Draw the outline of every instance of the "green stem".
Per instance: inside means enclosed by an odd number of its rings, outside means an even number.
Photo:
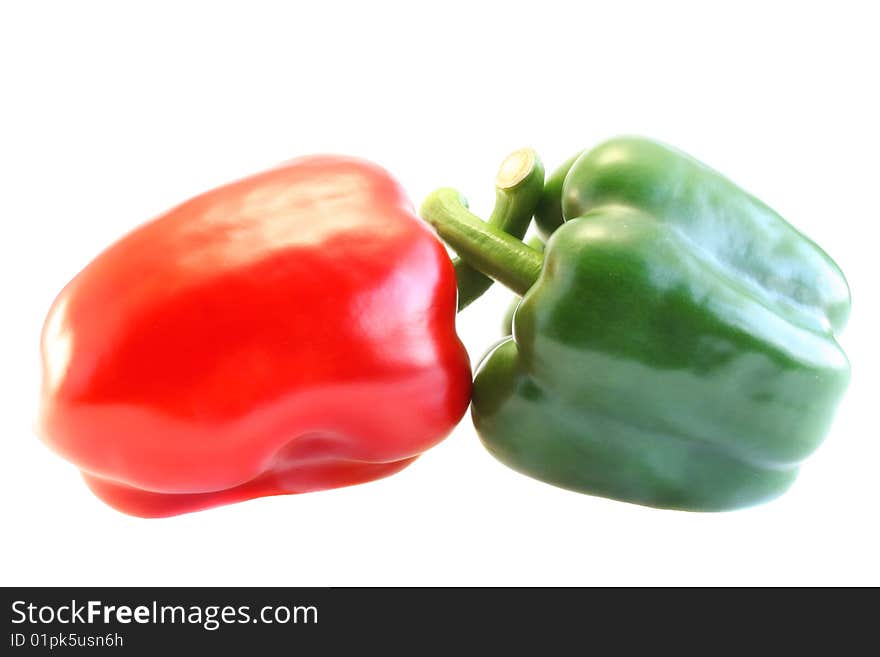
[[[518,239],[479,218],[468,211],[463,197],[454,189],[442,188],[430,194],[421,207],[421,216],[434,227],[439,236],[470,265],[484,274],[496,280],[520,295],[524,294],[536,281],[540,273],[543,261],[542,253],[528,246]]]
[[[530,149],[520,149],[507,156],[501,166],[495,180],[496,198],[494,209],[486,223],[519,239],[525,235],[536,207],[541,199],[544,182],[544,169],[536,153]],[[456,256],[453,261],[456,273],[458,292],[458,310],[462,310],[479,297],[491,286],[492,280],[473,266],[465,259]]]

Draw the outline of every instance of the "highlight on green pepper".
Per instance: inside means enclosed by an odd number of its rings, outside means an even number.
[[[678,150],[643,138],[623,136],[577,155],[550,177],[536,213],[539,228],[548,241],[543,254],[468,212],[458,192],[441,188],[427,198],[420,213],[464,261],[523,296],[513,316],[513,333],[484,358],[476,375],[471,409],[482,444],[499,460],[522,473],[567,489],[655,507],[705,511],[729,510],[767,501],[783,493],[795,481],[800,465],[823,441],[849,378],[849,362],[836,340],[850,312],[850,291],[841,270],[825,252],[764,204],[713,170]]]

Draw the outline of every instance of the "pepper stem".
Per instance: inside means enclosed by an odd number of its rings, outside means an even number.
[[[516,238],[468,211],[465,199],[455,189],[441,188],[430,194],[421,206],[421,216],[432,225],[438,234],[467,264],[509,288],[522,296],[536,281],[540,274],[544,255]]]
[[[513,152],[504,159],[495,178],[496,197],[495,205],[487,223],[517,238],[523,238],[541,198],[544,184],[544,168],[535,151],[529,148],[524,148]],[[492,284],[492,280],[461,257],[455,257],[453,261],[458,289],[458,310],[460,311],[485,293]]]

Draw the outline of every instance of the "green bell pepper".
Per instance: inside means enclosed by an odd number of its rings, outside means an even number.
[[[446,188],[430,195],[421,214],[465,261],[524,296],[514,315],[514,332],[484,358],[475,379],[471,413],[482,442],[495,457],[524,474],[568,489],[656,507],[711,511],[732,509],[766,501],[784,492],[795,479],[801,462],[816,449],[826,433],[849,378],[849,362],[834,337],[843,328],[850,308],[849,288],[838,266],[817,246],[762,203],[695,159],[664,145],[638,138],[617,138],[575,158],[562,174],[562,185],[547,184],[548,193],[560,195],[541,204],[544,225],[562,224],[551,235],[544,254],[489,226],[463,208],[459,194]]]

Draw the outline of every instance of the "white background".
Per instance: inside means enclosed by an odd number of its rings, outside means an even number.
[[[870,2],[791,3],[459,2],[394,4],[374,1],[355,3],[186,3],[4,2],[0,11],[0,206],[2,262],[2,533],[1,584],[187,585],[880,584],[878,402],[878,226],[880,185],[880,40]],[[437,185],[457,186],[480,214],[491,209],[493,175],[505,153],[531,144],[550,168],[577,150],[619,133],[640,133],[672,143],[702,159],[763,199],[826,248],[848,274],[855,302],[850,324],[841,341],[853,363],[853,380],[830,436],[783,499],[750,510],[714,515],[659,511],[571,493],[522,477],[493,460],[479,444],[467,416],[450,438],[399,475],[374,483],[329,492],[265,499],[156,522],[125,517],[92,498],[73,467],[49,452],[33,434],[38,386],[38,336],[43,317],[58,290],[101,249],[135,225],[198,192],[307,152],[343,152],[374,159],[396,174],[417,205]],[[495,338],[508,294],[497,289],[459,318],[460,332],[474,360]]]

